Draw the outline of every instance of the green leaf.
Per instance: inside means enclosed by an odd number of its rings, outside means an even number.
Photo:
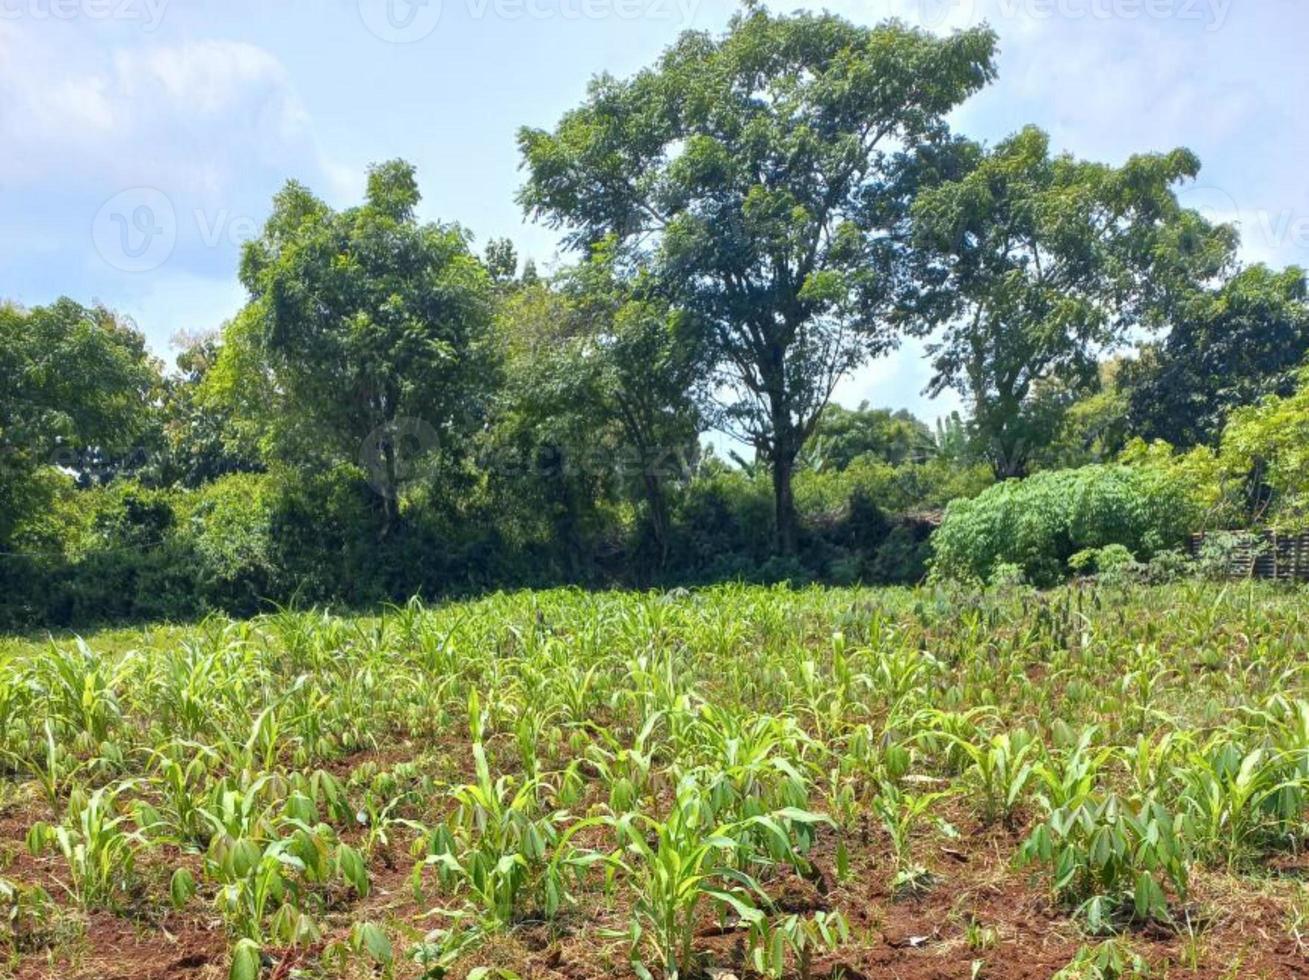
[[[233,949],[231,967],[229,973],[229,980],[259,980],[261,969],[261,949],[252,939],[241,939]]]
[[[356,929],[357,941],[362,948],[366,950],[372,959],[379,964],[388,965],[393,962],[393,951],[391,942],[385,932],[377,925],[370,922],[357,924]]]
[[[352,885],[360,897],[368,897],[370,886],[367,868],[362,856],[357,850],[345,843],[338,846],[338,865],[344,878]]]
[[[179,868],[173,874],[170,881],[169,891],[171,903],[175,909],[180,909],[196,894],[197,884],[191,872],[185,868]]]
[[[751,904],[740,895],[724,890],[705,888],[704,894],[731,907],[735,911],[742,921],[752,925],[765,919],[763,912]]]

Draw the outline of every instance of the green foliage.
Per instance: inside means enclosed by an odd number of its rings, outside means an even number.
[[[368,604],[513,586],[694,584],[712,581],[917,583],[932,560],[940,577],[1049,586],[1072,569],[1118,582],[1173,579],[1187,570],[1177,548],[1192,529],[1304,525],[1304,395],[1290,384],[1305,330],[1303,273],[1254,267],[1233,273],[1235,233],[1179,208],[1170,188],[1199,164],[1184,150],[1107,167],[1052,153],[1046,135],[1030,127],[990,150],[950,136],[944,118],[992,77],[995,36],[984,27],[941,38],[891,22],[870,29],[830,15],[777,16],[751,6],[718,37],[687,32],[652,67],[625,80],[602,77],[553,130],[519,133],[528,178],[519,202],[565,234],[582,259],[544,281],[507,240],[491,241],[479,259],[461,226],[419,222],[417,176],[403,160],[372,167],[363,204],[338,212],[292,181],[277,195],[262,234],[245,247],[240,274],[249,302],[216,336],[191,337],[166,378],[131,325],[108,311],[63,300],[32,310],[0,305],[0,627],[12,628],[253,613],[279,603]],[[933,353],[933,391],[952,386],[972,397],[971,411],[927,427],[908,413],[830,405],[834,385],[854,365],[891,347],[898,331],[945,325]],[[1150,389],[1197,392],[1159,410],[1193,419],[1211,437],[1228,418],[1220,452],[1143,442],[1140,397]],[[1097,362],[1130,324],[1174,331],[1136,361]],[[754,458],[729,469],[699,441],[708,425],[743,437]],[[989,489],[994,477],[1108,459],[1121,449],[1120,466],[1088,467]]]
[[[1081,947],[1071,961],[1053,975],[1052,980],[1144,980],[1151,975],[1144,958],[1133,952],[1122,939],[1109,939],[1097,945]]]
[[[724,404],[721,421],[758,450],[773,472],[776,546],[783,553],[794,552],[799,540],[790,483],[796,460],[839,379],[856,365],[894,344],[884,313],[903,261],[902,236],[905,188],[923,176],[913,167],[918,149],[928,153],[947,139],[944,116],[992,78],[995,35],[983,27],[940,38],[893,21],[870,29],[829,14],[775,16],[757,6],[735,16],[721,37],[686,31],[654,66],[626,80],[598,77],[585,103],[565,114],[553,132],[524,128],[518,139],[529,177],[518,198],[528,212],[566,230],[566,243],[583,250],[610,236],[640,249],[654,276],[705,328]]]
[[[1018,565],[1035,584],[1051,584],[1064,576],[1067,562],[1080,552],[1118,545],[1142,560],[1183,542],[1198,517],[1191,488],[1168,473],[1145,468],[1116,465],[1039,473],[1025,480],[1000,483],[973,499],[953,502],[947,510],[945,520],[933,539],[933,570],[943,578],[989,581],[1000,564]]]
[[[420,199],[413,168],[397,160],[370,169],[366,204],[337,214],[293,181],[278,195],[262,237],[245,245],[240,276],[251,297],[238,329],[227,332],[234,357],[248,356],[256,373],[267,380],[258,418],[279,455],[308,469],[327,463],[363,461],[376,485],[390,531],[398,519],[397,501],[403,484],[438,447],[455,455],[481,420],[494,363],[488,338],[492,310],[491,281],[482,263],[468,250],[468,234],[456,226],[419,223],[414,215]]]
[[[1132,434],[1129,418],[1130,392],[1123,386],[1123,376],[1128,372],[1122,357],[1100,362],[1097,380],[1093,383],[1068,385],[1052,382],[1042,386],[1038,397],[1053,402],[1056,413],[1057,429],[1048,439],[1033,446],[1031,464],[1038,469],[1072,468],[1113,459],[1124,449]]]
[[[1146,349],[1138,362],[1128,367],[1131,428],[1146,439],[1162,439],[1180,447],[1218,443],[1228,418],[1237,409],[1257,403],[1269,396],[1291,396],[1298,384],[1298,371],[1309,351],[1309,313],[1304,270],[1294,267],[1274,271],[1260,264],[1243,269],[1213,289],[1195,289],[1171,320],[1172,328],[1165,340]]]
[[[1219,461],[1220,467],[1241,505],[1239,509],[1255,520],[1297,529],[1309,524],[1309,490],[1305,482],[1305,473],[1309,471],[1309,373],[1301,371],[1295,391],[1286,397],[1271,396],[1260,403],[1235,410],[1223,432]]]
[[[253,420],[245,419],[245,432],[231,399],[217,397],[217,386],[208,382],[223,354],[222,335],[212,334],[190,339],[176,360],[178,372],[164,378],[162,411],[163,419],[161,445],[143,469],[153,483],[193,488],[231,473],[263,471],[264,462],[251,436]],[[253,366],[247,366],[250,372],[241,379],[241,387],[247,394],[259,388]]]
[[[700,419],[695,392],[704,379],[699,337],[689,320],[652,292],[648,279],[627,273],[616,243],[611,238],[597,245],[585,262],[561,274],[553,287],[541,283],[516,289],[503,303],[501,318],[507,377],[500,427],[492,438],[495,449],[538,461],[558,457],[558,465],[513,474],[505,480],[517,494],[530,494],[553,515],[557,535],[578,537],[588,518],[595,519],[594,504],[611,497],[644,507],[643,524],[652,546],[643,563],[659,567],[667,562],[670,545],[670,497],[673,487],[685,478],[696,451]]]
[[[1120,544],[1112,544],[1103,547],[1086,549],[1075,554],[1068,560],[1068,567],[1072,572],[1083,575],[1096,574],[1106,581],[1122,581],[1141,567],[1129,549]]]
[[[922,191],[912,205],[913,231],[927,291],[909,303],[902,315],[924,332],[944,323],[945,336],[929,345],[935,373],[928,390],[935,395],[952,387],[969,400],[976,435],[999,478],[1025,475],[1032,454],[1055,436],[1066,410],[1065,392],[1076,396],[1091,389],[1097,378],[1097,357],[1140,318],[1139,298],[1155,268],[1157,226],[1178,216],[1172,185],[1199,172],[1199,161],[1188,151],[1132,158],[1120,169],[1050,154],[1048,135],[1030,126],[988,152],[970,146],[961,151],[968,159],[965,176]]]
[[[858,458],[870,456],[893,466],[926,460],[936,455],[937,449],[932,430],[907,410],[870,409],[865,401],[854,411],[833,403],[824,408],[802,459],[803,465],[816,470],[845,470]]]
[[[35,472],[55,464],[93,481],[118,470],[127,452],[134,448],[156,421],[152,399],[160,383],[159,366],[147,353],[143,336],[129,323],[103,307],[87,308],[64,298],[49,306],[29,310],[0,302],[0,550],[21,550],[25,542],[14,534],[23,520],[38,519],[46,497],[41,488],[28,485]]]

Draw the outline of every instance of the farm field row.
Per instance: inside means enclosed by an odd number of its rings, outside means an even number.
[[[22,978],[431,978],[746,978],[1277,977],[1309,975],[1309,864],[1303,856],[1309,788],[1309,609],[1304,592],[1268,585],[1187,582],[1151,588],[1072,586],[1049,592],[726,588],[664,594],[537,592],[427,607],[417,603],[363,618],[304,612],[47,639],[0,639],[0,973]]]

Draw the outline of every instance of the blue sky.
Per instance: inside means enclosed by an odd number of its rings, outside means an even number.
[[[722,0],[383,0],[0,0],[0,296],[32,306],[66,295],[111,306],[136,320],[157,353],[171,361],[170,337],[217,328],[243,303],[236,272],[240,241],[255,234],[279,185],[295,176],[337,207],[359,200],[368,163],[401,156],[417,164],[427,218],[459,221],[478,237],[509,236],[545,269],[557,260],[553,233],[525,222],[512,199],[521,179],[513,134],[521,124],[548,126],[583,96],[587,79],[599,70],[625,75],[648,63],[684,28],[720,30],[736,5]],[[1051,131],[1056,148],[1116,163],[1132,153],[1186,145],[1200,154],[1205,170],[1184,199],[1216,216],[1241,223],[1248,258],[1309,265],[1309,130],[1302,101],[1309,90],[1309,5],[1301,0],[838,0],[826,8],[871,24],[892,15],[942,31],[987,20],[1001,36],[1000,80],[956,113],[957,129],[993,141],[1031,121]],[[929,419],[955,406],[948,398],[930,404],[920,393],[928,374],[917,347],[908,347],[852,375],[838,390],[842,402],[911,407]]]

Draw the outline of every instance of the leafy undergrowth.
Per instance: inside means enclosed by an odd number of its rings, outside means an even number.
[[[1227,587],[1187,583],[1154,589],[968,592],[729,588],[668,594],[527,593],[429,609],[415,603],[364,619],[300,612],[45,642],[0,640],[0,900],[4,970],[17,977],[423,977],[789,977],[1276,977],[1308,974],[1309,889],[1302,881],[1309,766],[1309,702],[1304,679],[1309,626],[1304,593],[1255,584]]]

